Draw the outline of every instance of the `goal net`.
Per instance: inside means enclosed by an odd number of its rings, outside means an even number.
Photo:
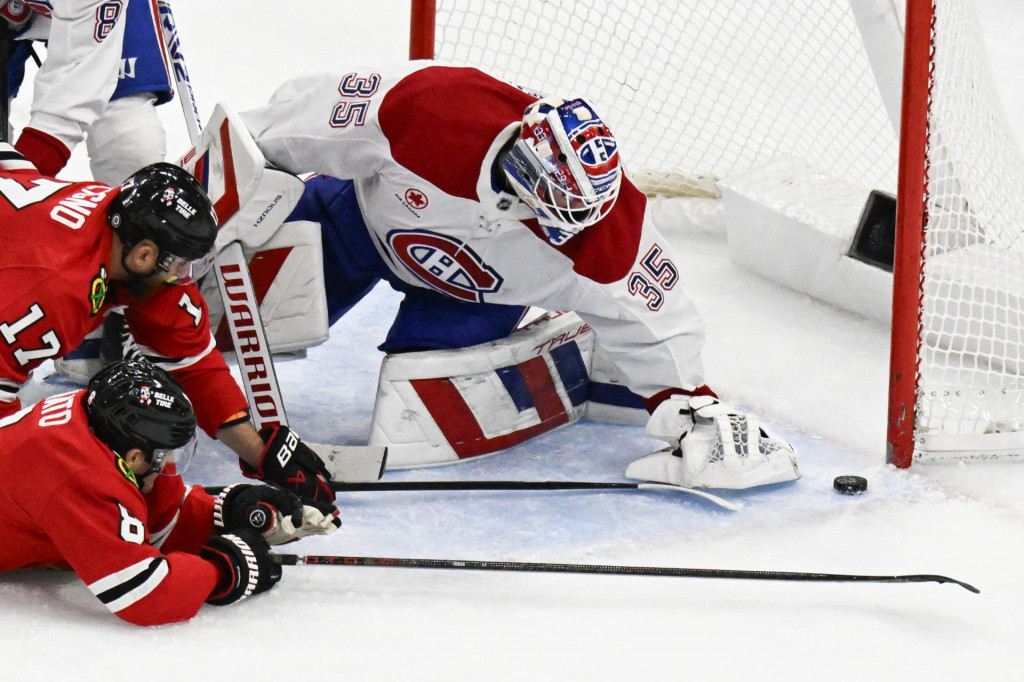
[[[980,39],[973,2],[965,0],[912,1],[907,19],[907,97],[903,125],[899,229],[904,256],[895,273],[892,393],[890,408],[890,461],[906,465],[911,459],[1024,458],[1024,191],[1024,165],[1019,146],[1005,122]],[[910,376],[916,379],[911,393]]]
[[[916,186],[901,186],[900,205],[911,202],[926,219],[915,247],[921,276],[911,271],[913,298],[894,307],[894,328],[912,329],[898,340],[909,366],[895,366],[903,383],[894,387],[890,421],[904,440],[889,456],[902,467],[911,457],[968,456],[1024,454],[1024,247],[1020,242],[1024,216],[1024,160],[1003,119],[979,37],[972,0],[901,0],[520,0],[435,0],[434,58],[477,66],[510,82],[561,96],[582,95],[592,100],[619,140],[622,157],[635,181],[648,193],[719,197],[720,180],[784,161],[829,178],[839,178],[865,200],[872,189],[896,195],[901,157],[901,68],[907,12],[925,22],[927,68],[915,87],[925,102],[911,129],[924,145],[925,169]]]

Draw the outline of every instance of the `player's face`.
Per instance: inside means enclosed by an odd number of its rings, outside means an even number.
[[[133,449],[125,459],[138,478],[143,493],[149,492],[152,488],[158,475],[179,475],[186,470],[193,459],[197,448],[198,439],[195,433],[186,444],[178,448],[162,449],[156,449],[147,460],[140,449]]]

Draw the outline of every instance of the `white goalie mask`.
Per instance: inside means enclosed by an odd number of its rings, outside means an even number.
[[[587,102],[581,98],[566,100],[558,98],[546,98],[533,103],[526,109],[520,131],[511,149],[500,162],[517,196],[533,209],[550,242],[560,244],[602,219],[613,207],[620,189],[622,173],[615,138]]]

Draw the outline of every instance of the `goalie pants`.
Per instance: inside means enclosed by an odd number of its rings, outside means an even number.
[[[387,353],[462,348],[503,338],[512,332],[526,311],[526,306],[463,302],[431,289],[420,288],[404,282],[391,271],[374,246],[360,208],[352,181],[317,175],[307,180],[304,194],[288,220],[303,220],[319,223],[322,235],[324,272],[329,321],[332,325],[343,316],[381,280],[387,281],[392,288],[405,295],[386,339],[379,349]]]

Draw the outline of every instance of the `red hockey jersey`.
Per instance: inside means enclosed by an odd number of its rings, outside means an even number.
[[[159,476],[153,491],[143,496],[124,462],[91,433],[83,406],[84,390],[57,395],[0,420],[0,572],[23,567],[48,566],[72,567],[93,594],[121,619],[143,626],[183,621],[193,617],[217,584],[217,568],[195,553],[213,533],[213,499],[197,487],[187,488],[178,476]]]
[[[109,279],[110,255],[113,233],[107,223],[106,208],[119,190],[94,182],[67,182],[45,177],[13,153],[4,158],[4,144],[0,150],[0,303],[0,418],[21,408],[16,394],[33,369],[48,359],[61,357],[78,346],[88,333],[96,329],[111,310],[124,308],[129,327],[144,352],[176,377],[192,400],[200,427],[212,436],[227,419],[246,408],[245,399],[212,340],[206,304],[196,285],[163,287],[141,302]]]

